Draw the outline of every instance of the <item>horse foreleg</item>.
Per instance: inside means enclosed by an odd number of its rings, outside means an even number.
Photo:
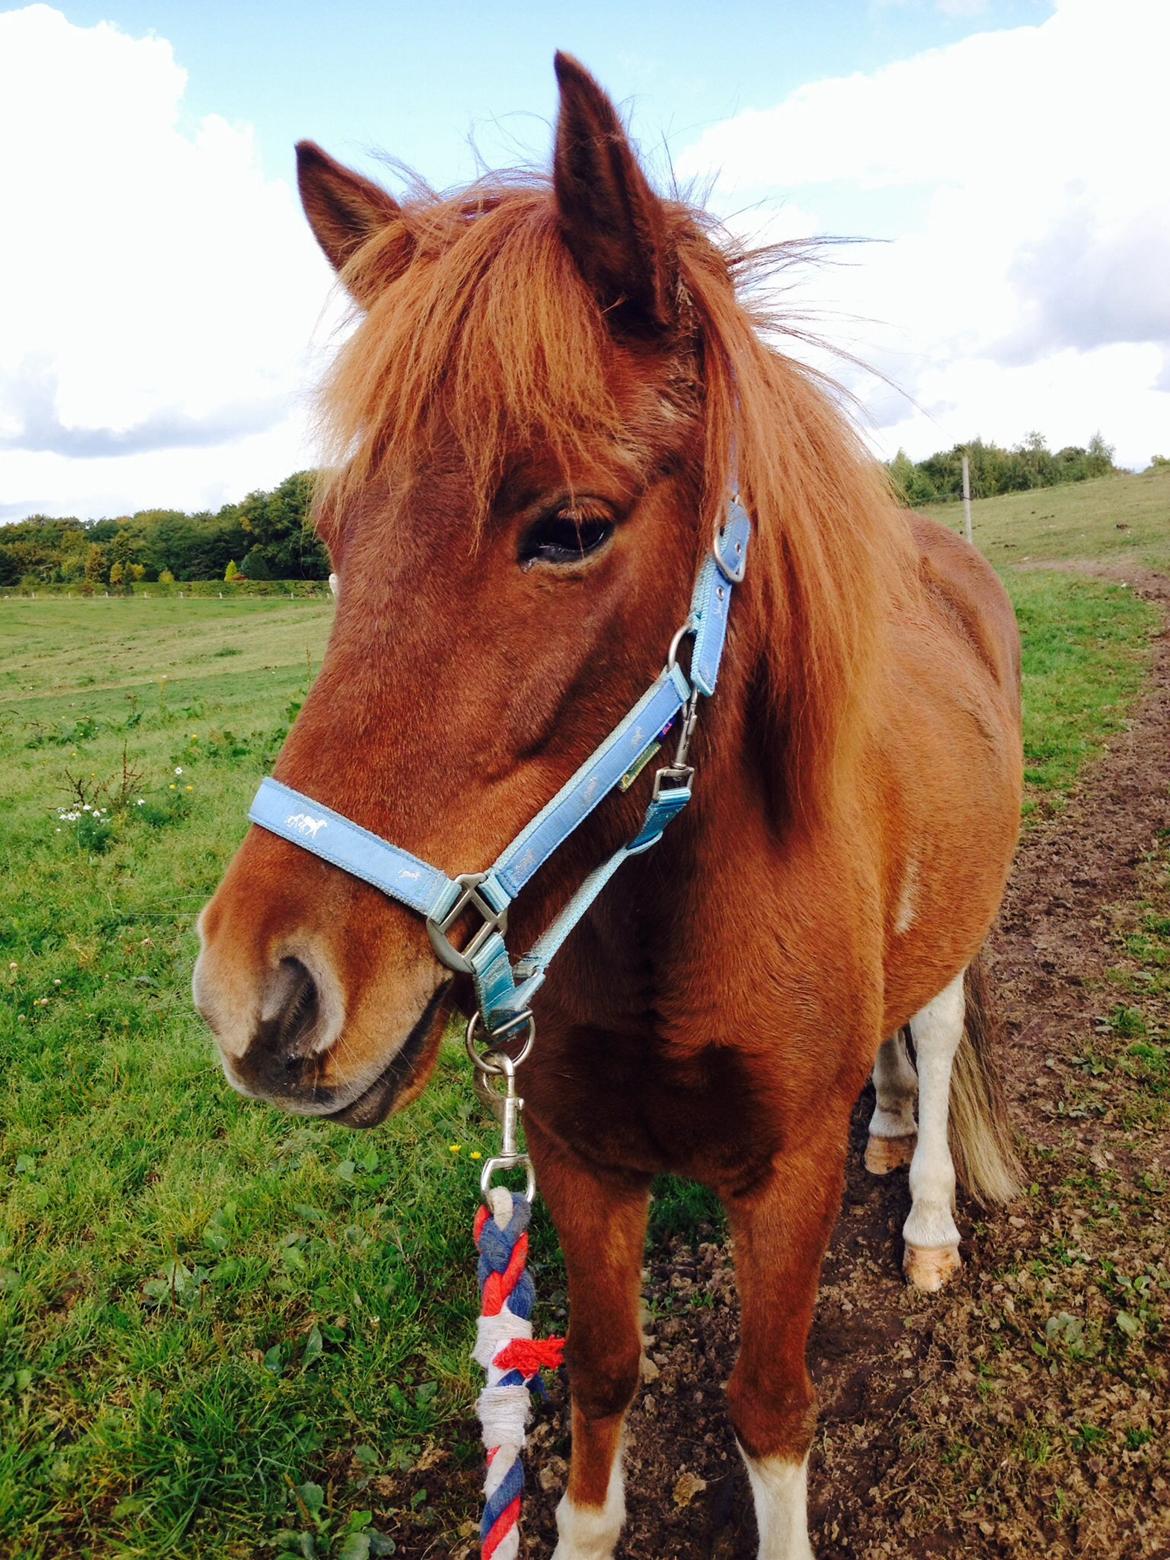
[[[916,1143],[916,1127],[914,1104],[918,1084],[917,1075],[908,1055],[905,1040],[901,1032],[897,1032],[883,1043],[878,1053],[873,1071],[875,1106],[869,1125],[869,1136],[865,1154],[865,1166],[874,1175],[884,1175],[897,1168],[910,1163]]]
[[[729,1409],[751,1484],[759,1535],[759,1560],[812,1560],[807,1524],[807,1458],[815,1428],[815,1396],[805,1357],[821,1264],[841,1198],[848,1127],[844,1118],[822,1129],[796,1152],[777,1160],[766,1183],[746,1197],[726,1199],[732,1232],[742,1315],[742,1349],[728,1385]]]
[[[596,1175],[577,1160],[569,1161],[540,1143],[539,1135],[529,1130],[542,1188],[560,1239],[568,1274],[570,1321],[566,1351],[572,1400],[572,1445],[569,1485],[557,1511],[558,1542],[553,1560],[611,1560],[626,1511],[621,1460],[623,1424],[640,1379],[641,1343],[639,1297],[649,1195],[648,1179]]]
[[[912,1206],[903,1228],[905,1274],[914,1287],[929,1291],[938,1290],[960,1266],[959,1235],[953,1212],[956,1179],[948,1141],[949,1098],[952,1062],[963,1033],[965,1018],[964,972],[960,973],[937,997],[912,1018],[910,1026],[918,1064],[919,1096],[918,1140],[911,1163],[909,1177]]]

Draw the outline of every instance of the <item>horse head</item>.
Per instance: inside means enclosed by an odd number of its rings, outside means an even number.
[[[686,612],[690,584],[727,483],[730,368],[699,330],[702,311],[735,303],[727,263],[692,212],[653,192],[610,101],[579,64],[558,55],[560,102],[552,179],[495,179],[446,200],[420,189],[402,203],[307,142],[298,147],[299,184],[308,222],[360,315],[324,394],[339,460],[324,482],[315,517],[336,571],[336,615],[324,663],[276,764],[276,779],[453,875],[486,865],[555,792],[643,690]],[[421,922],[366,884],[262,828],[252,828],[202,916],[194,999],[217,1037],[226,1074],[237,1089],[296,1111],[368,1126],[420,1093],[434,1061],[451,999],[464,995],[436,959]],[[515,920],[536,925],[561,887],[631,835],[642,804],[635,795],[606,804],[562,863],[516,905]],[[322,820],[297,807],[288,826],[327,846]],[[725,390],[715,409],[707,388],[716,380]]]

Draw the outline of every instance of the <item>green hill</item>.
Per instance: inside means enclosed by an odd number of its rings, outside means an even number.
[[[1001,570],[1021,563],[1091,559],[1135,564],[1170,572],[1170,468],[1160,467],[1137,476],[1121,475],[1004,495],[972,502],[973,536],[980,549]],[[925,506],[924,512],[954,529],[962,530],[963,514],[961,502]]]

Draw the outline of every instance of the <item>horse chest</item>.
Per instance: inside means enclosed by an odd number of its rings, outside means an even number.
[[[782,1150],[787,1133],[782,1095],[769,1068],[728,1046],[709,1045],[687,1053],[656,1037],[570,1030],[554,1037],[525,1082],[529,1110],[546,1132],[575,1154],[619,1170],[651,1174],[672,1172],[713,1183],[744,1176]]]

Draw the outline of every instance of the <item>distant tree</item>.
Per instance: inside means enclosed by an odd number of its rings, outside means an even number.
[[[125,572],[123,564],[116,560],[112,565],[109,572],[109,583],[113,586],[121,586],[124,580]]]
[[[35,578],[38,583],[47,583],[62,578],[61,568],[64,552],[73,547],[75,562],[84,555],[85,531],[78,519],[35,515],[28,518],[0,526],[0,558],[4,558],[3,577],[10,583],[15,583],[26,575]]]
[[[1114,447],[1107,444],[1099,431],[1093,434],[1087,449],[1086,469],[1089,476],[1097,476],[1111,474],[1116,470],[1113,458],[1115,452]]]
[[[110,561],[107,548],[103,544],[91,542],[87,549],[85,568],[85,578],[92,583],[97,584],[105,582],[108,578],[110,566]]]
[[[896,492],[901,499],[912,506],[929,502],[938,496],[929,475],[911,460],[903,449],[899,449],[889,468]]]
[[[223,579],[229,562],[238,560],[236,569],[259,578],[325,579],[329,571],[328,555],[309,524],[315,476],[302,471],[287,478],[270,492],[256,491],[238,503],[225,504],[216,512],[187,513],[172,509],[148,509],[86,523],[74,517],[60,519],[39,514],[0,526],[0,583],[14,584],[27,577],[48,583],[56,581],[106,586],[114,562],[122,566],[123,582],[158,579],[164,571],[179,581]],[[94,546],[103,550],[92,556]]]
[[[32,537],[22,536],[5,544],[4,551],[13,575],[13,584],[28,577],[40,583],[53,579],[55,563],[50,544],[43,543]]]
[[[888,466],[894,485],[915,505],[938,499],[958,498],[962,491],[962,461],[965,454],[969,462],[972,495],[978,498],[1048,486],[1114,473],[1113,451],[1097,433],[1086,450],[1072,445],[1052,455],[1040,431],[1032,431],[1012,450],[978,438],[913,464],[902,450]]]
[[[961,464],[962,446],[956,446],[952,451],[938,452],[918,463],[918,469],[927,479],[938,498],[958,498],[962,491]]]
[[[1151,457],[1149,469],[1158,469],[1170,466],[1170,457],[1159,454],[1155,454]]]
[[[269,577],[287,579],[297,578],[326,579],[329,572],[328,553],[310,526],[310,519],[315,479],[312,472],[298,472],[287,478],[270,493],[257,491],[248,495],[239,506],[239,521],[250,540],[249,556],[255,551],[263,560]]]
[[[224,578],[225,582],[234,582],[238,577],[240,572],[234,560],[229,559],[224,572]]]
[[[61,581],[69,583],[84,579],[87,549],[89,544],[86,532],[78,526],[78,529],[65,531],[61,538],[58,554],[58,574]]]
[[[175,577],[171,570],[165,567],[159,573],[158,578],[159,584],[170,585],[175,583]]]
[[[146,572],[146,567],[141,563],[135,562],[129,566],[131,579],[135,582],[139,582],[144,579]]]
[[[264,550],[260,545],[252,547],[242,560],[241,569],[247,578],[257,580],[266,580],[274,577],[267,561]]]

